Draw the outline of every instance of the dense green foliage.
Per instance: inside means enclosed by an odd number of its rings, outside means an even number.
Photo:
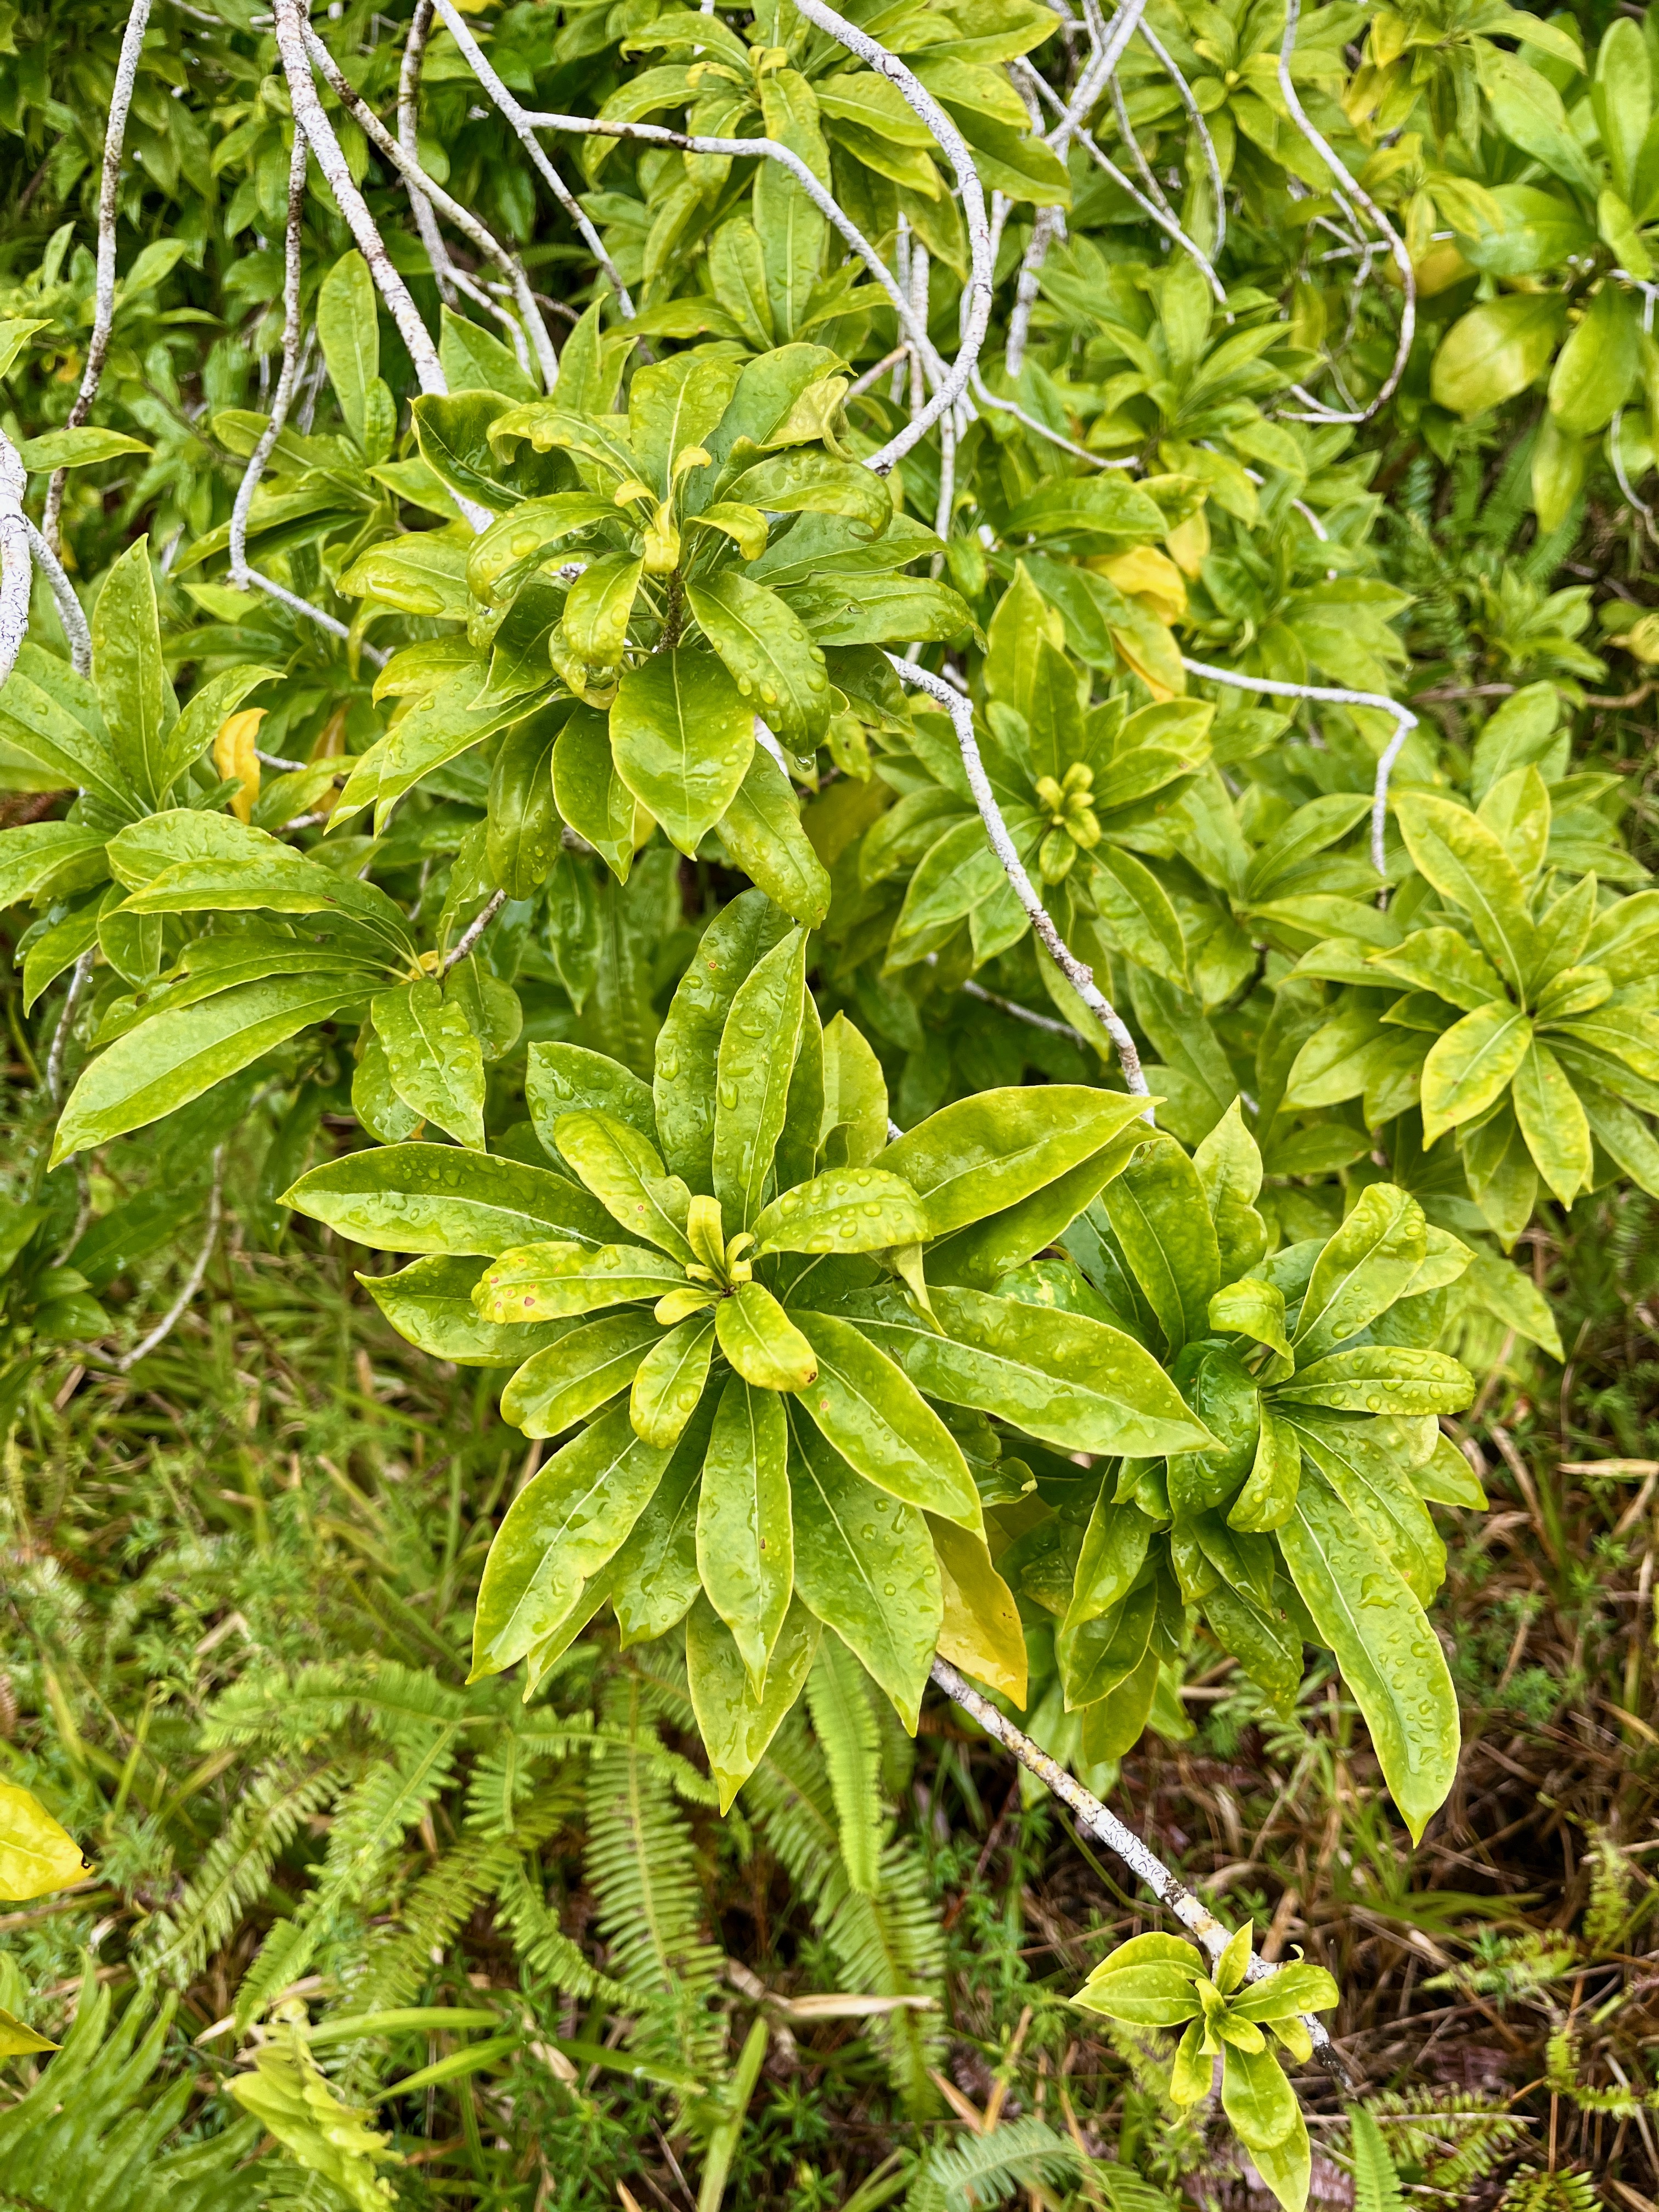
[[[562,2083],[602,2046],[537,2014],[556,1997],[614,2017],[721,2201],[769,2039],[730,2048],[684,1808],[711,1804],[784,1866],[844,1993],[872,2002],[872,2063],[913,2123],[937,2109],[941,1936],[914,1848],[886,1814],[938,1652],[1103,1790],[1152,1741],[1183,1741],[1193,1675],[1236,1664],[1260,1726],[1339,1683],[1414,1845],[1457,1783],[1458,1673],[1432,1615],[1449,1559],[1432,1509],[1486,1509],[1467,1413],[1564,1353],[1543,1259],[1587,1212],[1659,1194],[1659,911],[1631,740],[1650,688],[1589,689],[1659,660],[1653,581],[1659,27],[1597,7],[1544,21],[1504,6],[1152,6],[1075,22],[1034,0],[694,12],[653,0],[391,20],[353,5],[307,32],[289,0],[276,15],[180,8],[144,33],[128,117],[119,22],[16,16],[0,63],[0,125],[16,175],[0,312],[8,609],[29,629],[0,690],[0,882],[21,974],[11,1029],[52,1123],[0,1218],[0,1409],[33,1422],[64,1361],[143,1369],[198,1290],[224,1224],[267,1255],[348,1243],[384,1318],[444,1375],[481,1374],[458,1436],[531,1437],[522,1472],[458,1444],[437,1621],[386,1589],[403,1654],[282,1649],[200,1705],[201,1757],[245,1771],[234,1811],[152,1905],[131,1954],[143,2001],[204,1974],[313,1820],[327,1853],[216,1992],[270,2169],[368,2208],[408,2186],[372,2113],[380,2038],[495,2028],[401,2081],[428,2093],[527,2050]],[[1302,2063],[1322,1968],[1243,1984],[1249,1929],[1207,1964],[1173,1937],[1138,1936],[1077,2002],[1182,2042],[1133,2046],[1161,2084],[1160,2185],[1212,2082],[1268,2192],[1298,2212],[1316,2179],[1300,2108],[1258,2023]],[[1030,2119],[894,2174],[917,2206],[1135,2188],[1066,2134]],[[149,2078],[167,2019],[88,2001],[44,2078]],[[434,2018],[431,1971],[487,1911],[532,2008]],[[604,1961],[566,1929],[538,1869],[580,1820]],[[117,287],[100,306],[94,248],[106,107]],[[177,2183],[211,2192],[253,2139],[241,2122]],[[414,1832],[434,1860],[382,1925],[381,1888]],[[191,1236],[207,1240],[164,1315],[144,1287]],[[21,2201],[46,2203],[75,2154],[46,2142]],[[1389,2158],[1358,2122],[1351,2154],[1383,2203]],[[1568,2023],[1548,2079],[1577,2081]]]

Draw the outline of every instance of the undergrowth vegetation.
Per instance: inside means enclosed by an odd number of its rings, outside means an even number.
[[[58,7],[0,14],[0,903],[9,941],[0,1286],[0,2206],[840,2212],[1656,2209],[1654,1559],[1659,1533],[1659,916],[1650,741],[1659,659],[1659,17],[1595,0],[1544,19],[1490,0],[1407,4],[970,0],[512,5]]]

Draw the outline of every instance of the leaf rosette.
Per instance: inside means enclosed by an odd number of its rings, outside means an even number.
[[[998,1446],[984,1417],[1064,1449],[1096,1453],[1206,1451],[1215,1441],[1148,1350],[1115,1324],[1079,1316],[1060,1329],[1027,1302],[969,1287],[987,1264],[1019,1265],[1067,1227],[1134,1149],[1143,1100],[1076,1085],[992,1091],[956,1102],[891,1142],[881,1065],[844,1015],[822,1027],[805,982],[805,937],[755,891],[726,907],[707,931],[659,1032],[652,1085],[599,1054],[559,1043],[532,1048],[527,1091],[547,1165],[423,1143],[349,1155],[310,1172],[289,1202],[352,1237],[423,1255],[397,1275],[365,1279],[395,1326],[434,1354],[511,1368],[503,1413],[531,1436],[567,1438],[512,1504],[492,1547],[477,1603],[475,1674],[525,1662],[531,1686],[604,1605],[628,1644],[662,1635],[684,1620],[694,1700],[727,1802],[801,1689],[822,1624],[854,1650],[911,1728],[936,1648],[1023,1699],[1025,1653],[1018,1609],[988,1550],[979,1482]]]

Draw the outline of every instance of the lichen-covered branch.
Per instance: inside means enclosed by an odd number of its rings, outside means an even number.
[[[1068,1807],[1082,1826],[1112,1851],[1198,1941],[1212,1960],[1218,1959],[1233,1934],[1139,1838],[1028,1735],[1012,1723],[949,1662],[936,1656],[931,1671],[933,1683]],[[1301,2016],[1318,2058],[1346,2094],[1353,2092],[1326,2028],[1312,2014]],[[1246,1974],[1252,1982],[1269,1978],[1278,1968],[1253,1954]]]

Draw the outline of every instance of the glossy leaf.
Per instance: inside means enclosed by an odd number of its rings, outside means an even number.
[[[705,1461],[697,1522],[697,1559],[703,1589],[735,1642],[754,1693],[760,1694],[789,1604],[795,1566],[787,1463],[787,1424],[781,1400],[773,1389],[755,1388],[733,1374],[721,1393]]]

